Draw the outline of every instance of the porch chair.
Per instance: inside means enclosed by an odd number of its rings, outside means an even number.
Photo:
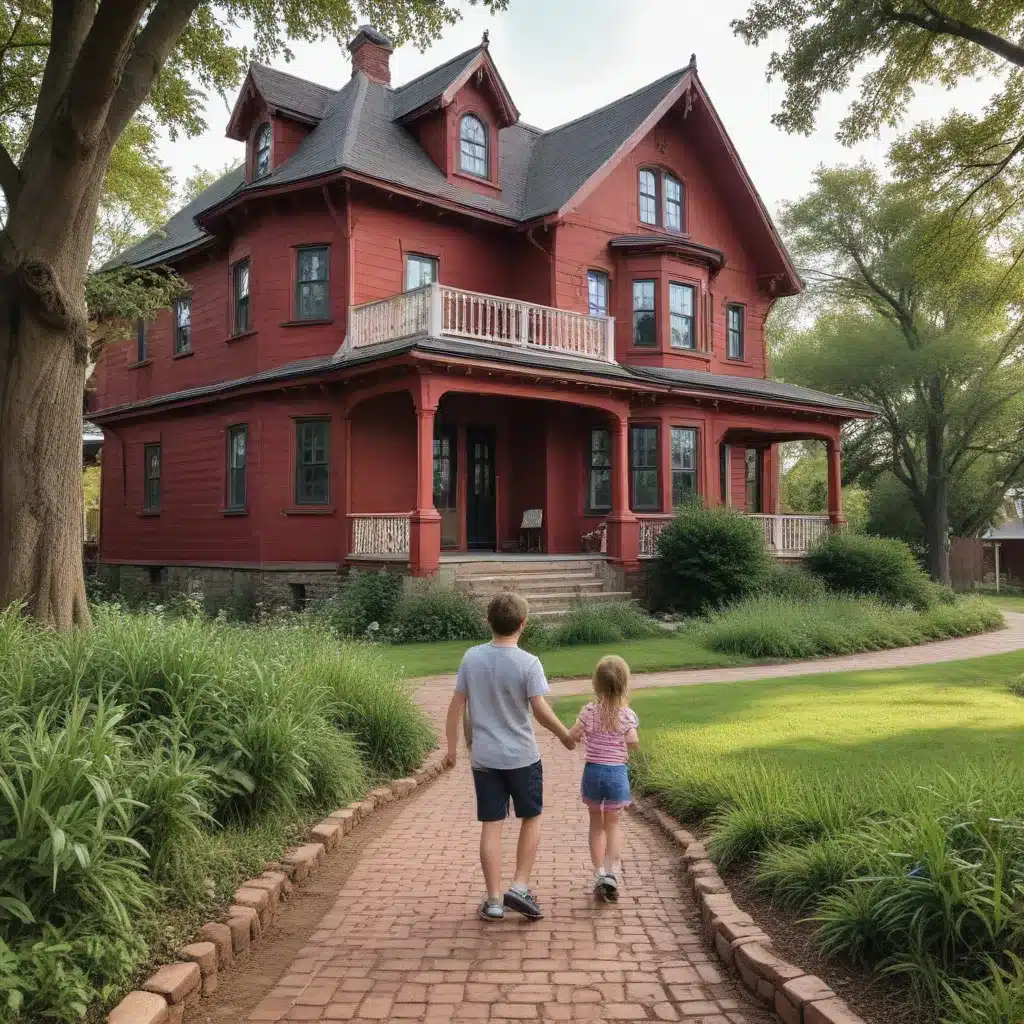
[[[543,509],[530,509],[524,511],[520,529],[520,545],[523,550],[529,552],[535,550],[539,553],[542,549],[542,533]]]

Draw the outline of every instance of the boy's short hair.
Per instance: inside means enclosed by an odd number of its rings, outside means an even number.
[[[515,592],[507,591],[495,595],[488,604],[486,612],[487,621],[494,634],[498,636],[509,636],[516,633],[526,622],[529,612],[529,606],[526,598]]]

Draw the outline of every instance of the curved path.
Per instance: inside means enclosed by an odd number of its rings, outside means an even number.
[[[546,732],[542,737],[547,814],[534,886],[547,915],[543,922],[528,923],[512,918],[488,925],[474,914],[481,892],[472,783],[465,760],[415,799],[401,804],[386,830],[362,840],[366,844],[320,923],[287,971],[249,1015],[230,1019],[263,1022],[306,1020],[377,1022],[385,1020],[447,1024],[465,1021],[680,1021],[684,1024],[758,1024],[773,1019],[749,1004],[715,966],[699,933],[692,896],[678,881],[679,853],[659,831],[633,816],[627,824],[623,895],[618,905],[596,905],[591,897],[586,818],[577,796],[582,755],[566,753]],[[635,678],[636,687],[756,679],[815,672],[895,667],[944,661],[1024,648],[1024,615],[1007,613],[1008,629],[977,638],[817,662],[708,671],[661,673]],[[451,690],[451,677],[440,677],[424,683],[419,696],[435,721],[440,722]],[[555,693],[577,692],[589,684],[585,680],[558,682]],[[510,826],[505,835],[506,866],[513,863],[514,833]],[[360,828],[346,842],[360,843]]]

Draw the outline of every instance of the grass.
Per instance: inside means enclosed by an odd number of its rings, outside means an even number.
[[[591,675],[597,662],[614,647],[614,651],[626,659],[633,672],[650,672],[674,669],[726,667],[750,663],[745,658],[714,652],[702,646],[690,635],[683,633],[667,633],[663,636],[646,640],[626,641],[613,644],[589,644],[538,651],[549,679],[586,677]],[[381,646],[380,653],[381,660],[406,677],[412,678],[455,673],[469,644],[466,640]]]
[[[639,716],[642,747],[633,769],[639,789],[656,793],[680,819],[707,823],[712,854],[723,867],[744,863],[754,866],[754,880],[769,898],[816,920],[818,942],[824,951],[909,977],[919,998],[943,1019],[983,1024],[985,1010],[965,1017],[957,1004],[1020,1006],[1024,997],[1024,976],[1007,952],[1020,947],[1024,921],[1018,890],[1024,879],[1024,701],[1009,689],[1024,674],[1024,651],[966,661],[895,670],[831,674],[749,683],[638,691],[632,703]],[[585,698],[566,698],[557,702],[558,715],[569,722]]]
[[[978,595],[984,600],[992,604],[996,607],[1002,610],[1024,614],[1024,596],[996,594],[987,594],[985,595]]]

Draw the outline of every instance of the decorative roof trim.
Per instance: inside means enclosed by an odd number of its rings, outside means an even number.
[[[397,119],[400,124],[408,124],[435,110],[445,108],[451,104],[459,92],[475,74],[482,73],[497,103],[501,117],[499,127],[508,127],[518,122],[519,113],[486,47],[481,46],[477,54],[462,72],[439,95]]]
[[[236,141],[247,142],[247,134],[242,132],[240,123],[243,110],[246,104],[257,95],[262,95],[255,82],[251,65],[240,89],[231,113],[226,130],[225,136]]]
[[[613,238],[609,241],[609,248],[613,250],[641,252],[664,252],[675,253],[688,259],[705,264],[717,274],[726,264],[725,254],[719,250],[692,241],[686,238],[666,235],[653,234],[620,236]]]

